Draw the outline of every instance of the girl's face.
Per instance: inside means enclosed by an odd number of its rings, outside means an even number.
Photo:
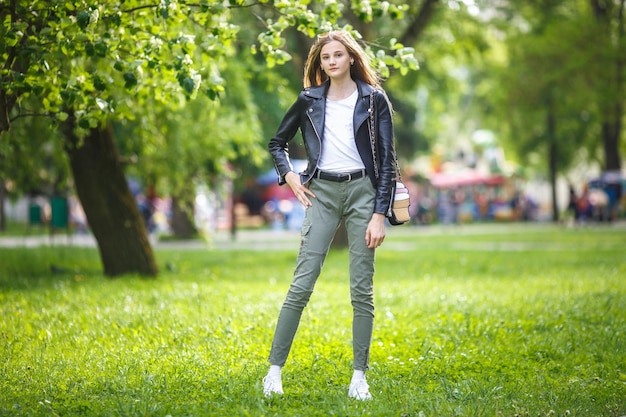
[[[321,65],[323,70],[330,79],[339,79],[350,76],[350,67],[353,60],[347,51],[346,47],[340,41],[333,40],[322,47],[320,55]]]

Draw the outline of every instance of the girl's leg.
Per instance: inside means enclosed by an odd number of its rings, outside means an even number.
[[[365,372],[368,368],[374,318],[374,302],[373,279],[374,272],[375,250],[367,247],[365,240],[365,234],[372,215],[372,209],[375,197],[375,191],[368,179],[364,177],[363,181],[355,182],[350,189],[346,218],[346,227],[348,231],[350,259],[350,285],[351,301],[353,308],[353,352],[354,358],[353,369]]]
[[[313,206],[307,209],[301,232],[301,243],[293,280],[281,309],[276,327],[269,358],[269,362],[273,365],[284,366],[290,351],[301,318],[302,312],[309,300],[331,243],[341,219],[341,202],[339,190],[341,184],[322,180],[314,180],[310,186],[317,198],[312,199]]]

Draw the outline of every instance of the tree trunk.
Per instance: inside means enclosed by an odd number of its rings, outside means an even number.
[[[606,121],[602,124],[602,136],[604,148],[605,161],[605,165],[604,167],[606,171],[621,171],[621,159],[619,146],[621,130],[621,123],[619,119],[618,120]],[[610,116],[606,115],[603,117],[607,118]]]
[[[605,160],[604,169],[608,171],[621,171],[620,140],[622,129],[622,122],[624,115],[624,94],[626,90],[624,76],[624,69],[626,65],[626,43],[625,12],[626,4],[625,0],[613,3],[596,0],[590,0],[594,16],[600,24],[603,36],[602,43],[607,47],[611,48],[614,52],[611,56],[614,60],[601,67],[603,72],[599,78],[603,81],[602,86],[601,106],[603,119],[602,124],[602,136]]]
[[[437,8],[440,4],[439,0],[424,0],[421,4],[416,14],[413,15],[408,25],[405,33],[400,38],[400,43],[401,43],[407,46],[414,46],[433,17]]]
[[[548,94],[546,127],[548,139],[548,148],[549,176],[550,179],[552,203],[552,220],[557,223],[559,219],[559,211],[556,188],[556,182],[558,171],[558,151],[556,131],[556,112],[554,106],[554,101],[551,90]]]
[[[0,180],[0,231],[6,231],[7,227],[5,208],[6,190],[5,184],[4,180]]]
[[[549,144],[549,173],[551,189],[552,209],[552,220],[557,223],[559,219],[559,210],[557,196],[557,187],[556,183],[557,175],[557,146],[556,141],[552,140]]]
[[[193,203],[186,203],[187,199],[178,197],[172,197],[172,215],[171,224],[172,232],[176,237],[184,239],[190,239],[194,237],[196,233],[196,229],[193,220]]]
[[[190,178],[181,184],[175,186],[175,194],[172,195],[172,211],[171,226],[172,232],[177,238],[186,239],[191,239],[196,235],[197,231],[195,225],[194,216],[196,192],[195,182]]]
[[[136,273],[145,276],[156,276],[158,271],[144,222],[141,216],[136,202],[130,190],[121,165],[118,151],[110,125],[102,129],[92,129],[87,137],[82,141],[74,134],[73,116],[62,126],[66,141],[66,150],[69,158],[78,197],[83,207],[90,228],[97,242],[105,275],[110,276],[118,276],[124,274]]]

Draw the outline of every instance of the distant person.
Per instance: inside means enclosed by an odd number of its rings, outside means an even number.
[[[270,369],[263,381],[264,395],[283,394],[281,370],[285,364],[304,308],[308,303],[337,228],[343,218],[348,233],[350,262],[350,291],[353,310],[353,374],[347,396],[360,400],[372,399],[365,375],[368,369],[374,318],[374,301],[373,282],[375,251],[385,239],[385,215],[389,208],[396,169],[391,106],[363,49],[347,31],[332,31],[319,37],[310,50],[305,69],[304,88],[283,119],[269,146],[281,184],[287,183],[306,210],[301,230],[301,242],[293,280],[279,315],[269,357]],[[293,172],[288,153],[288,145],[299,128],[301,130],[307,153],[308,167],[299,174]],[[376,146],[372,146],[368,121],[371,107],[370,99],[374,105]]]
[[[585,185],[582,192],[581,196],[577,199],[576,210],[578,216],[577,219],[578,222],[583,224],[592,219],[593,213],[593,208],[592,203],[590,199],[589,189],[587,185]]]
[[[608,197],[609,202],[608,207],[608,220],[611,221],[616,220],[619,216],[620,208],[620,204],[622,197],[623,192],[621,180],[607,183],[604,189]]]

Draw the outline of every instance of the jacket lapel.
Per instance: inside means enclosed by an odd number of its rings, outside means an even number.
[[[354,125],[354,132],[356,138],[357,136],[357,132],[363,123],[369,118],[370,111],[370,96],[372,93],[373,89],[370,85],[359,80],[357,80],[357,86],[359,93],[359,99],[358,99],[355,107],[353,123]]]

